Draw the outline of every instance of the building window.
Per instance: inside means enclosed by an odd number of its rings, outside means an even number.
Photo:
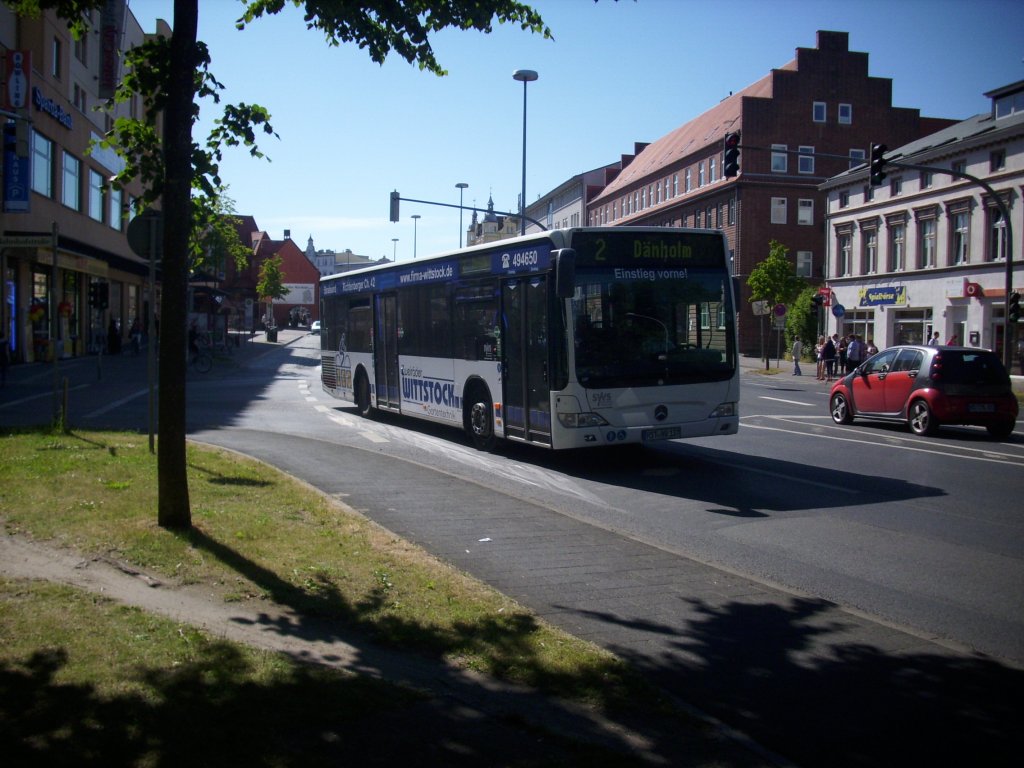
[[[811,251],[797,251],[796,256],[796,275],[801,277],[810,278],[812,275],[812,264],[813,260]]]
[[[698,187],[703,187],[705,184],[705,165],[704,161],[701,161],[698,166]]]
[[[970,217],[968,211],[959,211],[952,214],[951,221],[952,235],[950,239],[950,262],[954,265],[968,264],[969,260],[969,223]]]
[[[713,183],[717,180],[716,173],[716,158],[712,157],[709,161],[709,183]]]
[[[78,61],[84,64],[88,64],[87,56],[88,50],[88,35],[83,35],[79,38],[74,40],[74,55]]]
[[[79,159],[64,151],[63,156],[63,172],[61,198],[63,205],[76,211],[80,210],[80,172],[81,164]]]
[[[924,269],[933,268],[937,266],[936,258],[937,236],[937,223],[935,218],[925,218],[918,221],[918,232],[919,250],[918,267]]]
[[[87,110],[87,94],[84,88],[83,88],[76,83],[73,87],[73,104],[79,111],[86,112]]]
[[[995,109],[995,115],[997,119],[1004,118],[1016,113],[1024,111],[1024,90],[1015,92],[996,99],[994,107]]]
[[[641,191],[640,210],[645,210],[648,206],[647,189],[645,186]]]
[[[679,192],[679,173],[675,173],[673,176],[673,182],[672,197],[678,196]]]
[[[770,220],[772,224],[786,224],[787,220],[787,198],[781,197],[773,197],[771,200],[771,209]]]
[[[88,213],[91,218],[102,223],[104,214],[103,183],[103,178],[101,174],[95,171],[90,169],[89,174],[88,201]]]
[[[864,230],[862,234],[862,274],[874,274],[878,272],[877,227],[873,226],[872,228]]]
[[[664,181],[664,199],[667,201],[670,197],[670,191],[669,180],[667,177]]]
[[[852,234],[844,232],[838,235],[838,245],[837,252],[838,256],[837,273],[840,277],[851,275],[851,260]]]
[[[931,189],[934,183],[934,174],[930,171],[922,171],[920,177],[920,183],[921,189]]]
[[[848,104],[840,103],[838,111],[838,123],[844,125],[848,125],[852,124],[852,104]]]
[[[890,195],[894,197],[902,194],[902,177],[893,177],[890,181]]]
[[[52,62],[51,73],[53,78],[59,80],[61,79],[62,71],[61,63],[62,53],[62,45],[60,39],[54,37],[52,44]]]
[[[902,222],[889,222],[889,271],[896,272],[905,270],[905,224]]]
[[[870,202],[874,200],[874,187],[870,184],[863,187],[863,198],[865,202]]]
[[[735,225],[736,211],[736,202],[734,198],[729,200],[728,205],[728,225]]]
[[[713,208],[709,206],[706,209],[705,217],[706,223],[707,228],[712,228],[715,226],[714,221]]]
[[[32,190],[49,198],[53,198],[54,150],[54,143],[41,134],[32,131],[32,175],[31,186]]]
[[[849,206],[849,192],[845,190],[839,193],[838,200],[838,204],[840,208],[845,208]]]
[[[109,204],[109,217],[108,222],[111,228],[116,230],[120,230],[122,226],[122,212],[121,208],[122,200],[122,191],[112,186],[108,194]]]
[[[990,172],[996,172],[1005,170],[1006,166],[1006,153],[1005,149],[999,149],[990,153]]]
[[[772,173],[788,173],[788,155],[786,151],[788,149],[787,145],[777,144],[772,144],[771,169]]]
[[[814,203],[813,199],[798,199],[798,225],[813,225],[814,221]]]
[[[815,170],[814,146],[799,146],[798,168],[798,172],[802,174],[813,174]]]
[[[685,192],[688,193],[692,190],[692,177],[691,168],[687,168],[685,171],[685,177],[684,181],[685,187]]]
[[[998,207],[991,206],[987,207],[988,227],[987,261],[1005,261],[1007,244],[1005,223],[1003,219],[1002,211]]]
[[[966,161],[962,160],[958,160],[951,163],[951,169],[954,173],[965,174],[967,168]]]
[[[863,164],[866,162],[866,152],[862,149],[849,149],[849,168],[853,168]]]
[[[813,102],[812,113],[812,120],[816,123],[822,123],[826,122],[827,112],[827,106],[825,102]]]

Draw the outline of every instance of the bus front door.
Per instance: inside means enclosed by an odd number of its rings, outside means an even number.
[[[398,356],[397,303],[395,293],[376,296],[375,316],[374,363],[376,386],[377,408],[399,409],[400,390]]]
[[[506,436],[547,445],[551,443],[550,389],[548,366],[549,357],[547,279],[544,275],[528,278],[518,278],[505,281],[502,288],[503,318],[503,409]]]

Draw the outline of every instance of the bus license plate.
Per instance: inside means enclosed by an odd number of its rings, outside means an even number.
[[[664,428],[650,429],[642,431],[642,441],[651,441],[677,439],[681,437],[681,429],[678,427],[668,427]]]

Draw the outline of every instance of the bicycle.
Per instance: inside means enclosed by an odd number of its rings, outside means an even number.
[[[213,357],[207,352],[201,349],[190,353],[188,363],[190,366],[194,367],[197,372],[205,374],[211,370],[213,365]]]

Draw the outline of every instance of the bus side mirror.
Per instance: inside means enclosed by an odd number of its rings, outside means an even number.
[[[555,278],[555,292],[557,297],[562,299],[572,298],[575,292],[575,275],[576,253],[574,249],[559,249],[554,252]]]

